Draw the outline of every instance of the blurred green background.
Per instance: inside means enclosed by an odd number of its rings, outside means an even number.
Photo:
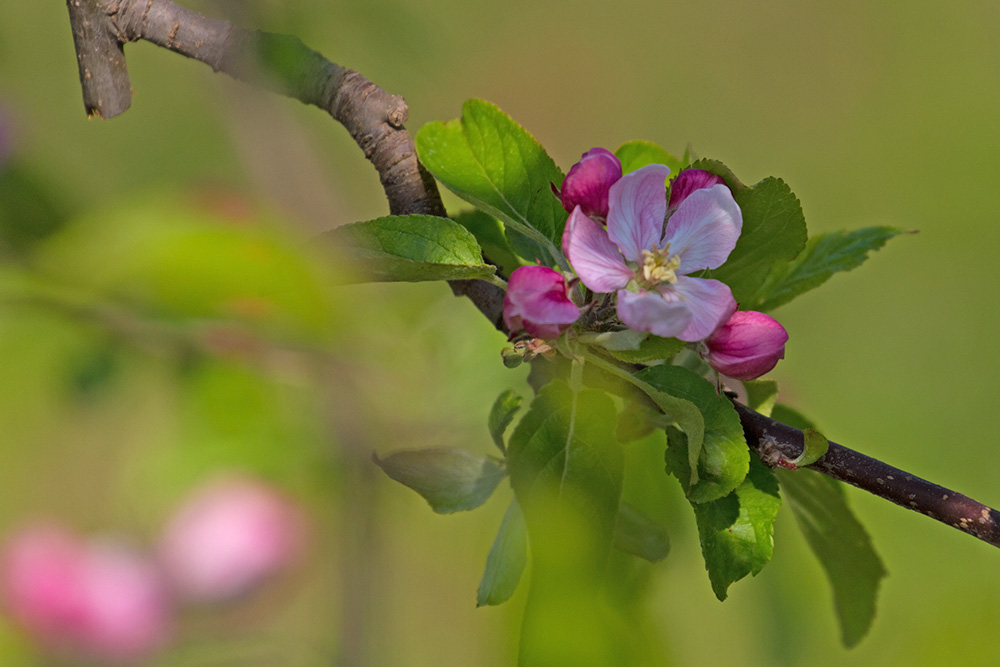
[[[7,217],[38,207],[38,219],[70,221],[57,237],[10,251],[0,282],[0,533],[31,516],[54,516],[84,531],[123,530],[137,539],[154,535],[171,503],[201,477],[219,468],[244,467],[296,493],[313,514],[313,549],[302,569],[236,608],[189,618],[163,664],[330,664],[503,665],[512,663],[523,593],[499,609],[475,609],[475,587],[510,490],[475,512],[443,517],[373,467],[369,454],[405,447],[464,446],[488,453],[486,414],[496,394],[510,386],[527,392],[523,372],[503,369],[498,352],[505,340],[442,284],[329,288],[336,261],[310,254],[307,239],[325,228],[386,213],[377,177],[344,130],[315,108],[235,84],[204,66],[145,43],[125,48],[135,94],[132,109],[118,119],[86,120],[64,3],[12,2],[0,7],[0,109],[11,124],[18,193],[30,193]],[[921,232],[894,240],[862,268],[775,312],[790,333],[786,357],[774,373],[785,401],[812,417],[830,438],[995,506],[1000,504],[994,415],[1000,358],[993,341],[1000,317],[992,291],[1000,280],[1000,187],[1000,4],[989,0],[808,3],[786,1],[506,3],[217,0],[188,6],[265,30],[299,35],[305,43],[408,99],[411,131],[428,121],[455,118],[468,96],[492,100],[533,133],[565,171],[585,150],[638,138],[725,161],[747,184],[777,174],[799,195],[811,232],[885,224]],[[755,579],[735,584],[726,603],[715,601],[703,570],[694,524],[673,479],[663,479],[674,552],[653,570],[648,602],[667,665],[995,664],[1000,650],[1000,552],[966,535],[855,490],[848,493],[888,567],[874,628],[857,649],[841,648],[827,585],[787,512],[778,519],[774,561]],[[31,654],[14,630],[0,626],[0,663],[30,664]],[[9,270],[22,262],[43,269],[55,284],[23,286]],[[114,296],[115,311],[94,295]]]

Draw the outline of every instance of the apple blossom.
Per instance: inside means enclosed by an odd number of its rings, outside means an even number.
[[[7,613],[33,637],[52,648],[101,660],[134,660],[147,656],[163,643],[169,634],[170,618],[169,598],[155,566],[124,545],[110,542],[84,542],[60,526],[34,525],[15,533],[6,543],[0,567],[0,584]]]
[[[685,341],[698,341],[708,336],[722,323],[735,306],[730,288],[720,281],[693,277],[689,274],[705,269],[716,268],[726,261],[742,230],[742,214],[727,186],[721,185],[697,189],[687,196],[664,224],[667,212],[666,179],[669,174],[669,167],[653,164],[627,174],[610,187],[607,229],[590,218],[577,206],[569,216],[562,240],[563,249],[580,280],[591,290],[598,293],[617,292],[617,314],[624,324],[637,331],[647,331],[662,337],[676,337]]]
[[[515,270],[510,276],[504,301],[503,317],[508,330],[513,333],[523,330],[536,338],[555,339],[580,317],[580,310],[570,299],[564,277],[559,273],[551,268],[539,266],[522,266]]]
[[[299,552],[302,539],[303,520],[297,508],[287,499],[268,486],[255,480],[241,477],[226,477],[211,481],[191,496],[175,513],[165,529],[159,544],[159,560],[178,596],[186,600],[208,602],[223,600],[238,595],[288,565]]]
[[[735,311],[728,320],[704,341],[704,355],[710,366],[720,373],[738,380],[750,380],[761,376],[773,369],[779,360],[784,358],[784,346],[789,337],[783,326],[770,316],[756,311]]]
[[[680,203],[696,190],[726,183],[720,176],[701,169],[684,169],[678,173],[671,183],[668,205],[668,215],[672,213],[679,207]]]

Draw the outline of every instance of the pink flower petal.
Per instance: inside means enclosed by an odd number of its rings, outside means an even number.
[[[639,169],[624,176],[611,187],[607,228],[609,238],[619,247],[626,260],[642,263],[642,251],[662,245],[663,225],[666,212],[666,192],[665,183],[670,171],[665,165],[652,164]]]
[[[679,302],[685,305],[690,314],[691,318],[684,330],[673,336],[685,341],[697,341],[706,338],[722,324],[734,308],[735,302],[729,287],[720,281],[680,276],[675,284],[659,287],[666,299]]]
[[[511,333],[523,330],[538,338],[549,339],[556,338],[580,317],[579,308],[570,300],[564,278],[561,274],[548,267],[534,266],[523,266],[515,270],[510,277],[504,303],[504,321]]]
[[[607,219],[609,188],[622,177],[621,163],[614,154],[603,148],[593,148],[582,155],[581,160],[572,166],[563,182],[560,196],[562,204],[567,211],[572,211],[578,204],[586,215]]]
[[[570,215],[567,221],[562,241],[563,250],[580,279],[592,291],[600,293],[608,293],[624,287],[634,276],[634,271],[627,266],[619,250],[609,239],[608,232],[599,224],[587,217],[578,206]]]
[[[647,331],[662,337],[676,337],[689,326],[692,316],[687,304],[680,301],[668,301],[659,292],[642,290],[636,293],[625,290],[619,290],[618,295],[617,313],[622,322],[632,329],[638,331]]]
[[[665,239],[671,243],[671,253],[681,257],[679,273],[686,274],[708,268],[716,268],[725,262],[735,246],[742,229],[742,213],[725,184],[695,190],[682,202],[667,224]]]

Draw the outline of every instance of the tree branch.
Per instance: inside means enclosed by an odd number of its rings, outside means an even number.
[[[417,214],[446,215],[432,176],[418,162],[413,140],[403,126],[409,113],[402,97],[387,93],[355,71],[331,62],[294,37],[241,29],[224,20],[211,19],[166,0],[67,0],[86,112],[107,119],[126,111],[132,99],[122,45],[143,39],[206,64],[234,78],[287,95],[323,109],[345,127],[378,171],[392,214]],[[829,451],[809,467],[965,532],[1000,548],[1000,512],[967,497],[832,442]],[[797,457],[803,448],[803,433],[734,402],[751,448],[771,467]],[[503,290],[483,280],[449,281],[454,294],[468,296],[495,327],[506,333],[502,319]]]
[[[831,441],[827,453],[808,467],[822,473],[956,528],[996,547],[1000,547],[1000,512],[966,496],[918,477]],[[742,422],[747,442],[765,464],[776,468],[799,456],[803,450],[803,431],[764,416],[738,402],[732,401]]]
[[[67,0],[80,70],[80,78],[87,113],[108,119],[125,111],[130,105],[131,91],[122,45],[142,39],[204,63],[238,80],[269,89],[323,109],[344,126],[378,172],[392,215],[421,214],[447,216],[433,178],[419,163],[412,138],[403,126],[409,111],[402,96],[391,95],[355,71],[333,63],[294,37],[243,29],[223,20],[206,17],[167,0]],[[502,328],[503,291],[486,281],[450,281],[454,294],[468,296],[494,325]]]

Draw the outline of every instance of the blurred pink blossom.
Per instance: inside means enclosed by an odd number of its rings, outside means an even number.
[[[240,477],[226,477],[212,480],[187,499],[170,520],[159,543],[159,560],[178,597],[189,601],[208,602],[224,600],[240,594],[289,565],[299,553],[302,546],[304,521],[298,507],[267,485],[252,479]]]
[[[0,558],[0,584],[7,613],[32,636],[51,647],[102,660],[134,660],[147,655],[164,643],[169,633],[170,621],[169,601],[155,566],[124,545],[101,542],[85,542],[61,527],[39,524],[27,527],[8,538]]]

